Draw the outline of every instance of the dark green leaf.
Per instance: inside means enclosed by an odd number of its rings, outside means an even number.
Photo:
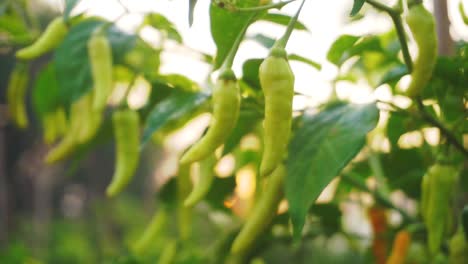
[[[382,154],[382,167],[388,183],[393,189],[401,189],[409,196],[413,198],[418,198],[420,195],[420,186],[421,180],[427,168],[428,164],[432,162],[432,159],[425,160],[425,155],[431,156],[430,152],[425,154],[424,147],[429,152],[430,150],[425,146],[422,148],[404,149],[394,148],[389,154]],[[394,165],[398,163],[398,167]]]
[[[64,17],[65,20],[68,20],[71,12],[74,8],[81,0],[65,0],[65,4]]]
[[[246,61],[245,61],[242,68],[243,76],[242,75],[242,80],[250,86],[254,88],[256,88],[260,89],[259,71],[259,67],[260,65],[263,61],[263,59],[250,59]]]
[[[13,14],[6,14],[0,15],[0,33],[2,36],[2,42],[6,43],[9,45],[13,44],[16,45],[25,45],[29,44],[33,41],[36,36],[34,33],[29,30],[27,25],[21,16],[15,13]]]
[[[391,70],[386,73],[380,81],[379,84],[379,86],[383,84],[389,84],[393,86],[395,84],[404,76],[408,74],[408,71],[406,65],[402,65],[392,68]]]
[[[177,74],[169,74],[165,75],[160,75],[156,78],[161,82],[165,82],[172,87],[185,91],[190,92],[200,91],[200,88],[197,83],[187,77],[183,75]]]
[[[143,74],[144,78],[150,79],[156,76],[159,72],[160,60],[160,56],[161,50],[155,49],[140,39],[137,40],[133,49],[129,51],[125,58],[125,65],[130,68],[134,71]]]
[[[382,56],[381,52],[385,51],[382,48],[379,38],[375,36],[368,36],[370,37],[366,37],[362,38],[352,46],[348,52],[344,54],[344,55],[341,59],[341,63],[345,62],[348,59],[354,56],[363,54],[366,52],[376,52],[380,54]]]
[[[218,69],[222,64],[227,56],[239,34],[240,34],[247,23],[249,23],[253,14],[246,12],[231,12],[225,9],[221,8],[214,4],[210,4],[210,16],[211,34],[217,48],[214,64],[214,69]],[[247,1],[243,1],[239,3],[239,7],[257,6],[259,0],[249,0]]]
[[[27,26],[21,17],[17,15],[9,15],[8,14],[0,16],[0,32],[5,32],[14,35],[24,35],[28,34],[28,30]]]
[[[290,54],[289,56],[288,54],[288,59],[291,60],[299,61],[309,65],[313,67],[318,70],[321,70],[321,64],[296,54]]]
[[[414,131],[422,128],[426,124],[420,120],[416,120],[412,117],[408,115],[404,115],[397,113],[392,113],[389,118],[387,125],[386,132],[387,130],[387,136],[390,142],[393,147],[397,147],[398,139],[399,141],[400,136],[408,132]]]
[[[145,118],[147,117],[147,116],[151,111],[155,105],[165,99],[172,94],[173,90],[174,91],[172,86],[166,82],[157,79],[151,81],[151,91],[149,96],[148,101],[144,108],[140,110]]]
[[[275,41],[275,39],[269,37],[263,34],[259,33],[252,36],[249,36],[248,39],[252,40],[258,43],[264,47],[268,49],[269,49],[274,45]]]
[[[224,203],[227,198],[232,194],[235,188],[236,184],[235,177],[229,177],[225,178],[215,177],[211,187],[205,198],[205,199],[210,205],[212,207],[219,210],[230,211],[230,209],[226,207]]]
[[[146,15],[144,24],[148,25],[165,33],[169,39],[171,39],[179,43],[183,42],[182,38],[180,34],[175,27],[172,22],[169,21],[166,17],[161,14],[157,13],[151,13]]]
[[[198,107],[205,103],[209,97],[207,94],[201,93],[196,93],[182,92],[173,93],[173,94],[155,106],[150,113],[146,119],[144,133],[143,131],[142,146],[143,146],[149,141],[154,132],[155,132],[165,124],[170,121],[174,120],[183,116],[187,113],[193,111]]]
[[[400,137],[402,135],[407,132],[406,125],[405,127],[405,122],[413,120],[412,119],[412,118],[408,116],[404,116],[397,114],[391,114],[389,119],[387,123],[387,129],[386,127],[387,135],[387,136],[390,142],[391,146],[395,147],[399,146],[397,144]]]
[[[376,52],[380,53],[384,51],[378,37],[373,36],[361,38],[359,37],[347,35],[343,35],[334,42],[327,55],[327,59],[335,65],[340,66],[347,60],[355,56],[361,55],[366,52]]]
[[[375,104],[360,105],[344,104],[332,106],[316,115],[304,115],[302,126],[296,130],[289,147],[289,156],[287,161],[288,175],[286,182],[286,197],[289,203],[289,209],[294,229],[295,239],[299,238],[309,208],[328,184],[359,151],[364,146],[366,134],[376,126],[379,114]]]
[[[226,141],[224,145],[223,151],[223,155],[230,153],[239,143],[243,136],[252,131],[259,121],[261,120],[262,116],[257,112],[251,109],[241,110],[236,126],[231,134]]]
[[[42,116],[46,113],[55,110],[60,104],[59,88],[58,86],[55,68],[54,64],[50,62],[50,64],[43,68],[38,75],[33,92],[33,104],[35,108],[35,112]]]
[[[339,231],[341,226],[341,218],[342,214],[337,204],[331,203],[325,204],[315,204],[310,208],[312,213],[320,218],[320,222],[325,233],[325,234],[329,236]]]
[[[363,6],[365,2],[365,0],[354,0],[352,9],[350,13],[350,16],[354,16],[360,11]]]
[[[274,13],[266,13],[265,15],[261,17],[261,21],[262,20],[274,23],[281,25],[288,26],[289,23],[291,19],[291,16],[282,14]],[[298,20],[295,24],[294,29],[301,30],[308,30],[304,24],[299,21]]]
[[[340,63],[341,58],[342,58],[347,51],[361,38],[357,36],[346,35],[342,35],[333,43],[329,50],[327,54],[327,59],[332,63],[338,66]]]
[[[351,179],[357,183],[362,186],[366,186],[365,180],[373,174],[370,168],[368,160],[362,160],[364,161],[354,162],[349,166],[353,169],[349,172],[347,172],[345,177],[342,176],[334,195],[334,201],[339,202],[343,199],[347,199],[349,196],[349,192],[355,188],[356,186],[350,183],[347,179]]]
[[[171,177],[168,181],[164,183],[164,184],[158,191],[156,195],[156,196],[164,205],[171,209],[176,207],[177,199],[177,184],[176,177]]]
[[[61,99],[64,104],[68,105],[79,98],[85,93],[91,89],[93,85],[89,62],[87,46],[87,42],[91,34],[98,26],[102,26],[105,22],[91,18],[86,20],[71,28],[69,33],[61,44],[57,49],[54,58],[59,87],[59,91]],[[114,64],[118,64],[124,57],[127,51],[131,50],[134,45],[136,37],[122,32],[115,27],[110,27],[107,32],[107,36],[112,46]]]

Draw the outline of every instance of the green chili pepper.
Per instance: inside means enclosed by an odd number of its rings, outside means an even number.
[[[209,157],[199,162],[200,170],[199,180],[194,186],[191,192],[184,202],[184,205],[189,207],[194,205],[204,198],[204,197],[209,191],[215,175],[213,171],[216,161],[215,155],[210,155]]]
[[[283,185],[286,174],[287,174],[286,169],[283,165],[279,165],[268,179],[267,185],[259,200],[256,204],[251,214],[238,235],[235,239],[231,248],[231,254],[236,255],[245,256],[252,247],[260,235],[266,230],[276,214],[278,206],[283,196]]]
[[[91,36],[88,42],[88,50],[89,58],[94,84],[94,90],[93,109],[98,110],[102,110],[106,106],[108,98],[112,92],[113,87],[112,70],[112,53],[111,46],[107,38],[100,29]]]
[[[8,84],[7,93],[8,108],[11,116],[14,123],[18,128],[23,129],[27,128],[29,122],[28,119],[26,105],[26,97],[29,78],[28,74],[29,68],[27,65],[17,64],[10,75],[10,79]]]
[[[58,46],[62,41],[65,37],[68,32],[68,29],[66,24],[62,17],[58,17],[53,20],[48,26],[43,34],[31,45],[20,50],[16,53],[16,57],[20,59],[27,60],[33,59],[38,57],[52,50]]]
[[[458,177],[458,171],[455,166],[446,164],[436,163],[428,170],[427,174],[429,178],[429,190],[425,215],[425,221],[428,234],[428,244],[429,252],[433,257],[438,253],[445,236],[450,228],[450,218],[454,192]]]
[[[221,74],[216,83],[213,90],[212,100],[213,106],[213,114],[209,129],[203,137],[183,155],[180,161],[183,164],[189,164],[203,159],[214,153],[214,152],[228,137],[235,126],[239,115],[240,103],[240,97],[239,86],[232,70],[226,70]]]
[[[415,97],[420,96],[422,91],[429,81],[436,63],[437,57],[437,36],[435,26],[435,21],[433,15],[428,10],[427,11],[421,3],[410,7],[407,15],[405,19],[410,29],[418,48],[418,55],[414,61],[413,70],[411,74],[412,79],[406,93],[411,97]]]
[[[260,167],[260,176],[268,175],[274,171],[276,167],[280,164],[285,155],[290,136],[292,119],[292,104],[294,92],[294,75],[285,56],[285,50],[273,50],[270,56],[265,59],[262,63],[259,70],[259,76],[261,85],[265,98],[264,140],[264,147],[262,159]]]
[[[114,196],[123,190],[131,180],[134,175],[137,168],[140,154],[139,151],[139,117],[137,112],[133,110],[128,109],[124,110],[121,110],[114,112],[112,118],[116,142],[116,168],[111,182],[106,191],[107,195],[110,197]]]

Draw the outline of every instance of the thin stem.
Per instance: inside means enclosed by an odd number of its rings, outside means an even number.
[[[373,174],[377,181],[377,185],[382,194],[386,196],[390,193],[388,186],[385,183],[385,175],[384,171],[382,167],[381,161],[377,153],[375,152],[370,148],[369,149],[369,155],[368,162],[369,160],[369,165]]]
[[[125,10],[126,13],[130,13],[130,11],[126,5],[121,1],[123,0],[117,0],[117,1],[121,7]]]
[[[341,179],[361,190],[369,193],[374,196],[377,202],[381,204],[386,207],[393,209],[399,212],[405,220],[407,222],[414,222],[414,220],[406,211],[401,208],[398,207],[391,202],[387,197],[377,190],[372,190],[364,184],[358,181],[351,176],[346,174],[342,174]]]
[[[127,107],[127,98],[129,95],[131,91],[133,86],[135,83],[138,76],[138,75],[136,72],[132,77],[132,78],[129,83],[124,95],[121,102],[120,103],[118,107],[121,108]]]
[[[255,12],[248,18],[244,26],[240,32],[239,33],[225,60],[223,64],[222,69],[229,69],[232,67],[234,60],[235,56],[242,41],[248,28],[256,15],[259,13]]]
[[[231,11],[238,12],[249,12],[262,11],[275,8],[281,9],[281,8],[290,3],[295,1],[297,0],[288,0],[286,1],[265,5],[253,7],[240,8],[234,7],[231,8]]]
[[[399,15],[397,11],[390,7],[374,0],[366,0],[367,3],[371,5],[375,8],[382,11],[386,12],[391,15],[392,14],[397,14]]]
[[[401,17],[399,14],[395,15],[391,14],[390,16],[395,26],[398,37],[402,51],[403,58],[407,67],[409,73],[411,73],[413,69],[413,64],[407,43],[406,39],[406,35],[403,26]]]
[[[274,47],[280,48],[284,49],[285,48],[294,28],[295,24],[297,21],[300,13],[305,2],[305,0],[302,0],[302,1],[295,15],[291,19],[286,30],[286,31],[282,37],[275,43]]]
[[[425,111],[422,99],[418,98],[414,100],[419,110],[419,114],[418,114],[399,107],[394,104],[395,103],[383,101],[378,100],[377,102],[385,104],[397,110],[396,114],[397,113],[404,113],[423,120],[437,127],[440,131],[446,138],[448,142],[466,156],[468,156],[468,151],[464,148],[463,144],[458,141],[455,135],[438,120]]]
[[[128,10],[126,10],[116,18],[114,20],[110,21],[108,21],[97,28],[95,30],[93,34],[97,34],[96,35],[100,34],[104,34],[106,30],[112,26],[112,25],[116,23],[126,15],[129,14]]]
[[[421,115],[422,119],[435,126],[440,130],[441,134],[443,134],[447,140],[447,142],[454,146],[457,149],[464,155],[468,158],[468,150],[465,149],[462,143],[461,143],[457,140],[456,136],[452,134],[452,132],[448,129],[438,120],[425,111],[423,103],[421,99],[417,98],[415,102]]]
[[[402,51],[404,60],[408,70],[408,72],[412,72],[413,67],[410,53],[408,47],[405,33],[402,21],[400,14],[397,10],[378,2],[374,0],[366,0],[367,3],[371,5],[375,8],[382,11],[386,12],[391,18],[395,26],[398,37]]]
[[[128,10],[126,10],[111,22],[112,24],[117,22],[121,19],[126,15],[130,13]]]

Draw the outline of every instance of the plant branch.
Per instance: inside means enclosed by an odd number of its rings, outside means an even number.
[[[420,115],[422,119],[435,126],[440,130],[441,134],[443,134],[447,140],[447,142],[454,146],[457,149],[464,155],[468,158],[468,150],[465,149],[462,143],[459,142],[449,129],[448,129],[438,120],[425,111],[423,103],[421,99],[417,98],[415,102],[418,108]]]
[[[123,0],[117,0],[117,1],[121,7],[125,10],[125,13],[130,13],[130,11],[128,7],[121,1]]]
[[[406,211],[401,208],[400,208],[395,205],[384,195],[378,190],[372,190],[364,184],[358,181],[351,176],[347,174],[341,174],[341,179],[361,190],[370,193],[375,198],[377,202],[388,208],[394,209],[400,213],[406,222],[413,222],[415,221]]]
[[[256,17],[257,13],[253,13],[247,20],[244,26],[240,32],[239,33],[224,62],[222,68],[225,69],[231,69],[235,56],[237,53],[239,47],[245,35],[248,28],[251,24],[255,17]]]
[[[402,51],[403,57],[409,73],[411,73],[413,68],[411,56],[408,47],[405,33],[401,17],[400,12],[388,6],[378,2],[374,0],[366,0],[366,2],[375,8],[382,11],[386,12],[391,18],[396,29],[396,30]]]
[[[383,101],[378,100],[377,102],[385,104],[395,109],[400,113],[404,113],[412,116],[417,117],[433,125],[439,129],[441,133],[446,137],[447,141],[457,149],[464,155],[468,157],[468,150],[465,149],[462,143],[458,141],[455,135],[438,120],[431,115],[426,111],[425,111],[422,99],[418,98],[414,100],[416,104],[419,111],[418,114],[399,107],[394,104],[395,103]]]
[[[305,0],[302,0],[302,1],[295,15],[291,19],[283,36],[275,43],[274,47],[278,47],[284,49],[291,35],[295,25],[297,21],[303,6],[305,2]]]
[[[377,9],[385,12],[389,14],[390,15],[394,14],[399,15],[399,13],[397,11],[390,7],[374,0],[366,0],[366,2],[372,6]]]
[[[127,107],[127,99],[137,79],[138,75],[138,73],[134,73],[128,85],[124,95],[121,102],[119,103],[118,108],[122,108]]]
[[[231,6],[226,9],[229,9],[230,11],[237,12],[248,12],[261,11],[275,8],[280,9],[286,5],[292,2],[297,1],[295,0],[286,0],[288,1],[283,1],[281,2],[258,6],[252,7],[239,8],[234,6]]]

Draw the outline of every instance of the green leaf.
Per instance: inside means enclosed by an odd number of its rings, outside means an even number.
[[[321,70],[321,64],[318,63],[309,59],[296,54],[292,54],[288,55],[288,57],[289,60],[293,60],[297,61],[302,62],[311,66],[318,70]]]
[[[33,92],[33,104],[36,112],[41,118],[46,112],[51,112],[57,108],[60,104],[59,88],[58,86],[55,68],[55,64],[51,63],[44,67],[38,75]]]
[[[407,132],[406,128],[405,123],[414,119],[408,116],[404,116],[397,114],[391,114],[387,123],[386,132],[387,130],[387,136],[392,147],[397,147],[398,139],[399,141],[400,136]]]
[[[260,89],[260,81],[258,75],[259,77],[259,67],[260,65],[263,61],[263,59],[255,58],[257,59],[250,59],[244,62],[242,69],[243,74],[242,76],[242,80],[250,86],[254,88],[256,88]]]
[[[251,109],[241,109],[237,123],[231,134],[227,139],[224,145],[223,150],[223,156],[231,152],[234,148],[238,146],[243,136],[252,131],[257,124],[262,118],[263,116],[256,111]]]
[[[157,13],[150,13],[145,16],[144,25],[148,25],[165,33],[169,39],[171,39],[179,43],[183,42],[182,38],[180,34],[177,30],[173,23],[169,21],[166,17],[161,14]]]
[[[392,152],[386,154],[382,154],[382,167],[388,183],[392,188],[403,190],[409,197],[416,198],[420,197],[420,191],[421,181],[424,174],[432,160],[425,160],[426,155],[431,156],[431,153],[425,153],[425,148],[429,152],[431,152],[427,145],[426,147],[408,149],[402,149],[396,148],[392,149]],[[398,166],[394,165],[398,164]]]
[[[177,186],[176,177],[171,177],[168,181],[163,184],[156,194],[157,199],[165,206],[171,209],[174,209],[177,205],[176,206],[177,200]]]
[[[136,72],[140,73],[146,78],[154,78],[159,72],[160,62],[160,58],[161,50],[155,49],[141,39],[137,39],[134,48],[127,53],[125,57],[125,65],[129,68]]]
[[[274,45],[275,41],[275,39],[269,37],[263,34],[259,33],[252,36],[249,36],[248,39],[252,40],[258,43],[264,47],[268,49],[269,49]]]
[[[67,20],[69,19],[70,14],[74,8],[81,0],[65,0],[65,6],[64,15],[64,19]]]
[[[172,87],[183,90],[184,91],[191,92],[200,91],[200,88],[197,83],[185,76],[180,74],[168,74],[166,75],[160,75],[156,78],[159,80],[165,82],[171,86]]]
[[[340,61],[343,56],[360,38],[361,37],[349,35],[342,35],[333,43],[329,50],[327,54],[327,59],[332,63],[338,66],[340,63]]]
[[[287,161],[288,175],[286,182],[286,197],[289,203],[289,211],[293,225],[295,239],[299,238],[308,210],[323,190],[330,182],[364,146],[366,134],[376,126],[380,114],[375,103],[362,105],[344,104],[332,106],[316,115],[304,115],[302,125],[297,129],[289,147],[289,156]]]
[[[30,44],[34,39],[34,35],[29,31],[27,26],[24,21],[19,15],[15,14],[5,14],[0,16],[0,32],[3,38],[2,42],[6,42],[12,44]]]
[[[214,70],[218,69],[222,64],[230,51],[237,37],[242,31],[246,24],[249,23],[253,14],[248,12],[231,12],[214,4],[210,4],[210,20],[211,34],[217,48],[214,64]],[[258,0],[240,1],[238,8],[239,7],[244,7],[255,6],[258,4]]]
[[[146,120],[143,134],[142,143],[143,147],[151,138],[154,132],[155,132],[165,124],[170,121],[177,119],[194,110],[201,105],[206,102],[209,97],[207,94],[203,93],[178,92],[173,94],[155,106],[149,114]]]
[[[366,37],[362,38],[354,36],[348,35],[343,35],[336,40],[332,45],[327,55],[327,59],[335,65],[340,66],[347,60],[355,56],[361,55],[366,52],[384,52],[383,48],[378,37],[374,36]]]
[[[28,34],[28,30],[27,26],[21,18],[20,16],[14,15],[10,15],[6,14],[1,16],[0,17],[0,32],[7,32],[13,35],[24,35]]]
[[[389,140],[392,147],[398,147],[398,141],[401,135],[405,134],[405,133],[421,129],[423,127],[426,125],[423,120],[415,120],[414,117],[408,115],[404,115],[396,113],[392,113],[389,118],[387,124],[386,133],[387,131],[387,136]]]
[[[89,62],[87,46],[87,42],[91,34],[97,27],[102,26],[105,22],[92,18],[84,21],[71,28],[69,33],[61,44],[56,50],[54,58],[59,87],[59,91],[61,99],[64,104],[68,105],[79,98],[88,91],[92,89],[93,83]],[[107,36],[111,44],[113,56],[114,64],[117,64],[122,61],[126,53],[133,48],[135,42],[136,36],[127,34],[122,32],[115,27],[110,27],[107,32]]]
[[[383,84],[389,84],[393,86],[395,84],[404,76],[408,74],[408,71],[406,65],[400,64],[402,65],[393,68],[385,74],[382,78],[379,83],[379,86]]]
[[[140,111],[145,119],[146,118],[156,104],[160,102],[170,96],[174,90],[172,86],[166,82],[157,79],[155,80],[151,80],[151,90],[150,95],[149,95],[147,104],[140,110]]]
[[[223,178],[218,177],[214,177],[212,185],[204,200],[208,202],[212,208],[225,211],[231,212],[229,208],[226,208],[224,202],[233,192],[235,188],[236,184],[235,177],[231,177]]]
[[[291,19],[291,16],[282,14],[274,13],[267,13],[259,19],[285,26],[289,26],[288,25]],[[307,27],[302,23],[299,21],[297,21],[294,26],[294,29],[299,30],[306,30],[308,31]]]
[[[310,208],[312,213],[320,218],[320,222],[324,232],[328,237],[339,231],[341,226],[341,220],[342,214],[337,204],[333,203],[328,203],[326,204],[315,204]]]
[[[354,16],[360,11],[363,6],[365,2],[365,0],[354,0],[352,9],[350,13],[350,16]]]

